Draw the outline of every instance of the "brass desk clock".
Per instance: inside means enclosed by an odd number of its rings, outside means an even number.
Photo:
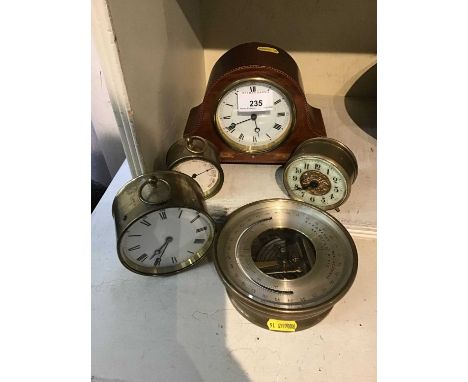
[[[181,139],[175,142],[168,151],[166,158],[167,167],[171,170],[177,171],[188,175],[197,181],[202,189],[205,198],[209,198],[215,195],[221,189],[224,179],[224,174],[218,158],[218,152],[215,146],[210,142],[200,137],[192,136]]]
[[[324,210],[336,209],[347,200],[351,191],[351,186],[356,179],[358,172],[358,166],[356,158],[350,149],[342,143],[334,139],[323,137],[306,140],[298,147],[285,165],[283,180],[284,185],[291,198],[308,203]]]
[[[127,183],[117,194],[114,200],[112,208],[117,234],[117,249],[119,258],[123,265],[130,270],[139,274],[155,276],[172,274],[188,268],[206,255],[213,241],[215,234],[215,224],[206,211],[202,192],[197,182],[187,175],[171,171],[160,171],[140,176]]]

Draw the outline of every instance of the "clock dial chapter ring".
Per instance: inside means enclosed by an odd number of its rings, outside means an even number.
[[[171,251],[175,245],[179,245],[181,240],[180,236],[188,231],[183,229],[174,236],[165,235],[158,242],[156,238],[157,234],[150,234],[153,238],[151,239],[154,244],[150,251],[145,251],[139,248],[140,252],[135,252],[134,258],[131,257],[132,253],[128,250],[136,247],[139,237],[135,243],[128,244],[128,238],[125,244],[123,234],[118,242],[119,258],[122,264],[128,269],[134,272],[142,275],[157,276],[167,276],[182,271],[196,263],[205,256],[212,244],[214,237],[214,224],[211,219],[207,214],[188,208],[173,208],[175,207],[151,212],[138,219],[128,226],[127,232],[127,236],[132,236],[132,233],[137,231],[140,235],[142,231],[139,223],[144,222],[151,222],[152,225],[155,218],[151,215],[157,215],[160,213],[172,214],[174,221],[180,212],[184,214],[191,213],[193,217],[200,216],[198,220],[205,223],[208,228],[208,233],[204,239],[204,244],[197,249],[189,252],[185,248],[184,253]],[[170,260],[170,264],[162,264],[161,259]],[[140,258],[146,254],[146,258],[142,260]],[[180,257],[185,255],[185,259]]]
[[[219,192],[224,182],[224,174],[221,166],[217,163],[205,158],[192,157],[194,158],[186,158],[175,161],[171,166],[171,170],[183,173],[191,177],[198,182],[202,189],[204,198],[207,199],[213,196]]]
[[[351,186],[357,178],[358,166],[356,158],[350,149],[342,143],[334,139],[325,137],[318,137],[306,140],[298,146],[285,165],[283,176],[283,183],[289,195],[293,199],[302,201],[315,206],[324,210],[336,209],[348,199],[351,191]]]
[[[357,253],[353,242],[346,230],[338,221],[325,212],[304,203],[283,199],[273,199],[253,203],[243,207],[231,214],[215,241],[215,266],[235,307],[248,319],[265,328],[269,319],[292,320],[297,323],[297,330],[305,329],[321,320],[338,300],[345,294],[352,284],[357,270]]]
[[[290,197],[295,200],[305,202],[323,210],[335,209],[346,201],[350,194],[351,180],[345,170],[335,161],[320,155],[309,155],[303,154],[300,156],[294,156],[286,163],[283,175],[283,183]],[[313,179],[307,175],[302,178],[302,174],[309,172],[314,171],[316,183],[312,183]],[[321,171],[305,169],[318,164],[321,166]],[[323,173],[324,167],[332,170],[331,176]],[[314,190],[314,186],[318,183],[318,190]],[[311,179],[310,184],[305,181]],[[318,181],[319,175],[322,183]],[[330,199],[332,193],[334,200]],[[291,179],[296,179],[292,183]],[[327,178],[326,182],[323,177]],[[304,181],[304,186],[301,182]]]
[[[216,110],[214,114],[214,124],[219,135],[226,144],[233,149],[240,152],[254,154],[272,151],[286,140],[295,126],[296,110],[291,97],[285,89],[274,81],[261,77],[249,77],[231,83],[221,92],[221,96],[217,102]],[[259,111],[238,111],[238,94],[242,89],[247,90],[252,89],[251,94],[258,94],[262,92],[271,92],[274,100],[271,110]]]

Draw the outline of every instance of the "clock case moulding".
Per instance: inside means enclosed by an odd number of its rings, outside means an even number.
[[[191,109],[183,136],[198,135],[212,142],[219,150],[221,163],[284,164],[300,143],[307,139],[327,135],[320,109],[311,106],[307,102],[303,89],[300,71],[296,63],[290,55],[282,49],[273,45],[255,42],[238,45],[226,52],[215,64],[210,75],[203,101],[201,104]],[[248,153],[236,151],[223,141],[216,128],[215,115],[218,103],[227,88],[235,82],[253,78],[263,78],[277,84],[287,92],[295,108],[295,117],[292,130],[283,142],[273,150],[261,153]],[[274,53],[275,49],[279,53]]]

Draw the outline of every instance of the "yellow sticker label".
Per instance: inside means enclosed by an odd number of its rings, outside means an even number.
[[[297,327],[297,323],[294,321],[279,320],[273,319],[269,319],[267,323],[268,328],[269,330],[278,331],[293,332],[295,331]]]
[[[267,52],[278,54],[279,54],[279,51],[277,49],[270,47],[259,47],[261,46],[257,47],[257,50]]]

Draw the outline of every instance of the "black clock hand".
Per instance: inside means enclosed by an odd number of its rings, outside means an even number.
[[[246,122],[252,120],[256,121],[255,120],[257,116],[256,114],[252,114],[250,118],[244,120],[236,123],[232,123],[226,128],[231,131],[232,130],[238,125]]]
[[[174,239],[170,236],[166,238],[165,241],[160,248],[156,249],[153,254],[150,258],[150,260],[154,258],[155,256],[160,255],[159,258],[161,258],[164,253],[165,249],[166,249],[168,244]]]
[[[235,127],[235,126],[251,120],[251,118],[248,118],[248,119],[235,123],[231,123],[230,127]]]
[[[259,137],[260,129],[257,125],[256,119],[255,121],[254,119],[255,125],[256,126],[254,130],[258,135]]]
[[[192,177],[193,178],[195,178],[200,175],[213,169],[210,169],[212,168],[208,169],[197,174],[193,174]]]
[[[160,264],[162,256],[164,255],[164,253],[168,246],[171,241],[173,240],[172,237],[168,237],[167,239],[166,237],[166,241],[163,246],[160,252],[161,252],[159,256],[160,257],[157,257],[154,263],[154,266],[158,266]]]
[[[257,115],[256,114],[252,114],[251,116],[251,120],[253,120],[255,124],[255,130],[254,128],[255,133],[259,134],[258,135],[259,137],[260,129],[257,124],[256,119],[257,119]]]

